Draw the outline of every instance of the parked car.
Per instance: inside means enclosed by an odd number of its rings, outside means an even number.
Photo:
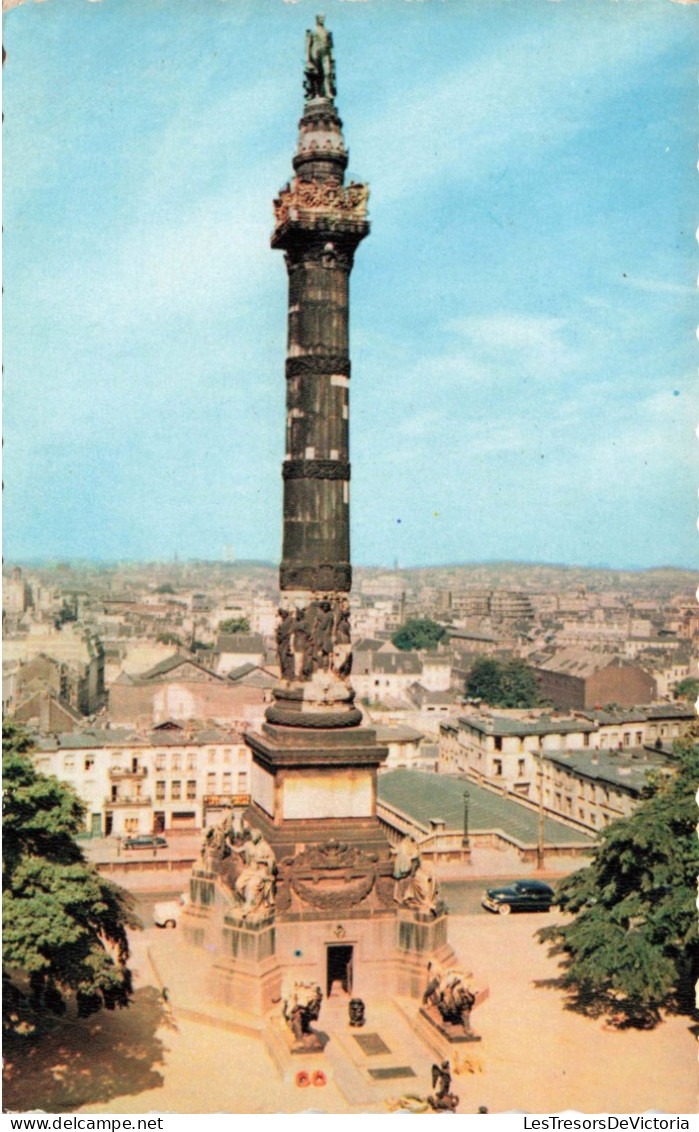
[[[490,889],[485,892],[481,900],[482,906],[490,911],[505,915],[511,912],[528,911],[549,911],[555,900],[554,890],[546,883],[536,880],[523,879]]]
[[[155,903],[153,910],[153,919],[156,926],[162,928],[176,928],[178,924],[181,911],[188,901],[187,895],[183,893],[177,901],[170,901]]]
[[[141,836],[131,837],[126,839],[123,844],[125,849],[144,849],[149,848],[154,849],[168,846],[166,838],[156,835],[139,835]]]

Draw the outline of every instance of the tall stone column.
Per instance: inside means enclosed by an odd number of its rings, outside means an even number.
[[[286,363],[286,439],[282,473],[284,495],[283,536],[277,642],[281,675],[260,733],[245,736],[253,754],[251,817],[274,845],[278,860],[290,847],[334,838],[367,842],[388,852],[376,815],[376,773],[387,754],[355,706],[351,680],[349,482],[349,280],[356,248],[369,231],[366,184],[344,183],[348,158],[336,106],[332,37],[319,16],[314,31],[307,36],[304,107],[293,165],[294,175],[274,202],[275,224],[271,247],[283,250],[288,274],[288,327]],[[283,870],[277,883],[281,894],[284,888]]]
[[[331,96],[335,83],[309,83],[293,166],[296,175],[275,200],[275,227],[271,245],[284,251],[289,280],[288,333],[286,368],[286,452],[282,470],[284,486],[284,525],[280,585],[283,599],[279,614],[278,639],[282,680],[267,716],[269,722],[304,727],[345,727],[358,725],[362,716],[353,706],[348,594],[351,588],[349,520],[350,465],[349,460],[349,279],[356,247],[368,233],[366,184],[343,184],[347,160],[340,119]]]
[[[435,879],[421,874],[418,848],[408,853],[415,879],[412,891],[395,880],[407,876],[376,814],[377,771],[389,753],[355,707],[351,679],[349,501],[349,279],[356,247],[368,232],[366,185],[344,182],[347,157],[336,107],[331,37],[320,16],[307,38],[304,109],[293,167],[295,176],[276,198],[272,247],[284,250],[289,279],[288,340],[286,363],[286,445],[283,463],[284,521],[277,642],[281,675],[260,731],[245,734],[252,753],[250,840],[235,850],[246,857],[246,870],[222,858],[211,873],[204,867],[197,877],[232,906],[223,916],[227,955],[217,966],[220,995],[245,1009],[259,1012],[280,996],[281,977],[315,991],[381,998],[391,989],[421,994],[428,959],[450,962],[442,902],[437,899]],[[246,911],[240,888],[254,898],[258,863],[261,902],[258,910]]]

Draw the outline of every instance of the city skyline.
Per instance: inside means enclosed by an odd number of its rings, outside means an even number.
[[[337,56],[339,109],[350,154],[349,176],[369,180],[372,238],[358,252],[352,283],[352,557],[357,565],[425,566],[452,562],[541,561],[628,568],[690,565],[696,552],[693,410],[688,405],[693,367],[693,91],[692,10],[660,0],[640,6],[606,3],[413,5],[326,3]],[[279,560],[286,274],[269,246],[273,198],[291,174],[288,156],[302,107],[303,38],[318,5],[232,1],[190,5],[79,3],[21,5],[6,15],[5,557],[124,560],[221,559],[227,546],[236,558]]]

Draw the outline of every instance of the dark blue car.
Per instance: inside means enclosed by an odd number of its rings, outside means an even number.
[[[511,912],[528,911],[549,911],[555,899],[553,889],[546,883],[536,880],[523,879],[489,889],[484,894],[481,902],[483,906],[490,911],[505,915]]]
[[[156,835],[143,835],[129,838],[124,841],[124,848],[129,849],[150,848],[154,849],[168,846],[166,838]]]

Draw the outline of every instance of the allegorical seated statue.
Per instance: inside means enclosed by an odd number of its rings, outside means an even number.
[[[253,829],[248,838],[241,846],[232,846],[232,852],[242,857],[243,867],[235,881],[235,893],[241,908],[242,919],[246,919],[253,913],[263,909],[273,909],[275,900],[275,886],[276,864],[273,850],[258,829]]]
[[[462,1026],[465,1031],[470,1031],[470,1013],[475,1001],[475,996],[468,984],[468,976],[464,971],[454,968],[443,971],[433,960],[427,964],[428,982],[423,997],[423,1005],[432,1005],[438,1010],[443,1022]]]
[[[412,836],[404,835],[397,849],[390,850],[395,854],[393,874],[394,882],[393,900],[400,905],[406,905],[412,893],[412,881],[420,863],[420,856],[417,844]]]
[[[316,25],[312,32],[309,28],[306,33],[306,64],[304,74],[304,91],[306,99],[321,98],[334,98],[336,93],[335,82],[335,69],[332,34],[324,25],[324,16],[320,13],[316,18]]]
[[[283,1016],[292,1031],[297,1042],[303,1043],[305,1036],[311,1034],[311,1022],[318,1020],[323,997],[322,991],[318,985],[313,983],[295,982],[293,988],[283,999]]]
[[[436,915],[441,907],[438,884],[434,875],[422,861],[417,843],[407,834],[402,840],[397,850],[393,850],[396,854],[393,873],[394,881],[394,901],[401,906],[432,915]]]
[[[226,815],[217,825],[209,827],[205,832],[200,851],[204,868],[208,871],[215,872],[219,870],[221,861],[230,855],[231,831],[232,822],[230,816]]]

